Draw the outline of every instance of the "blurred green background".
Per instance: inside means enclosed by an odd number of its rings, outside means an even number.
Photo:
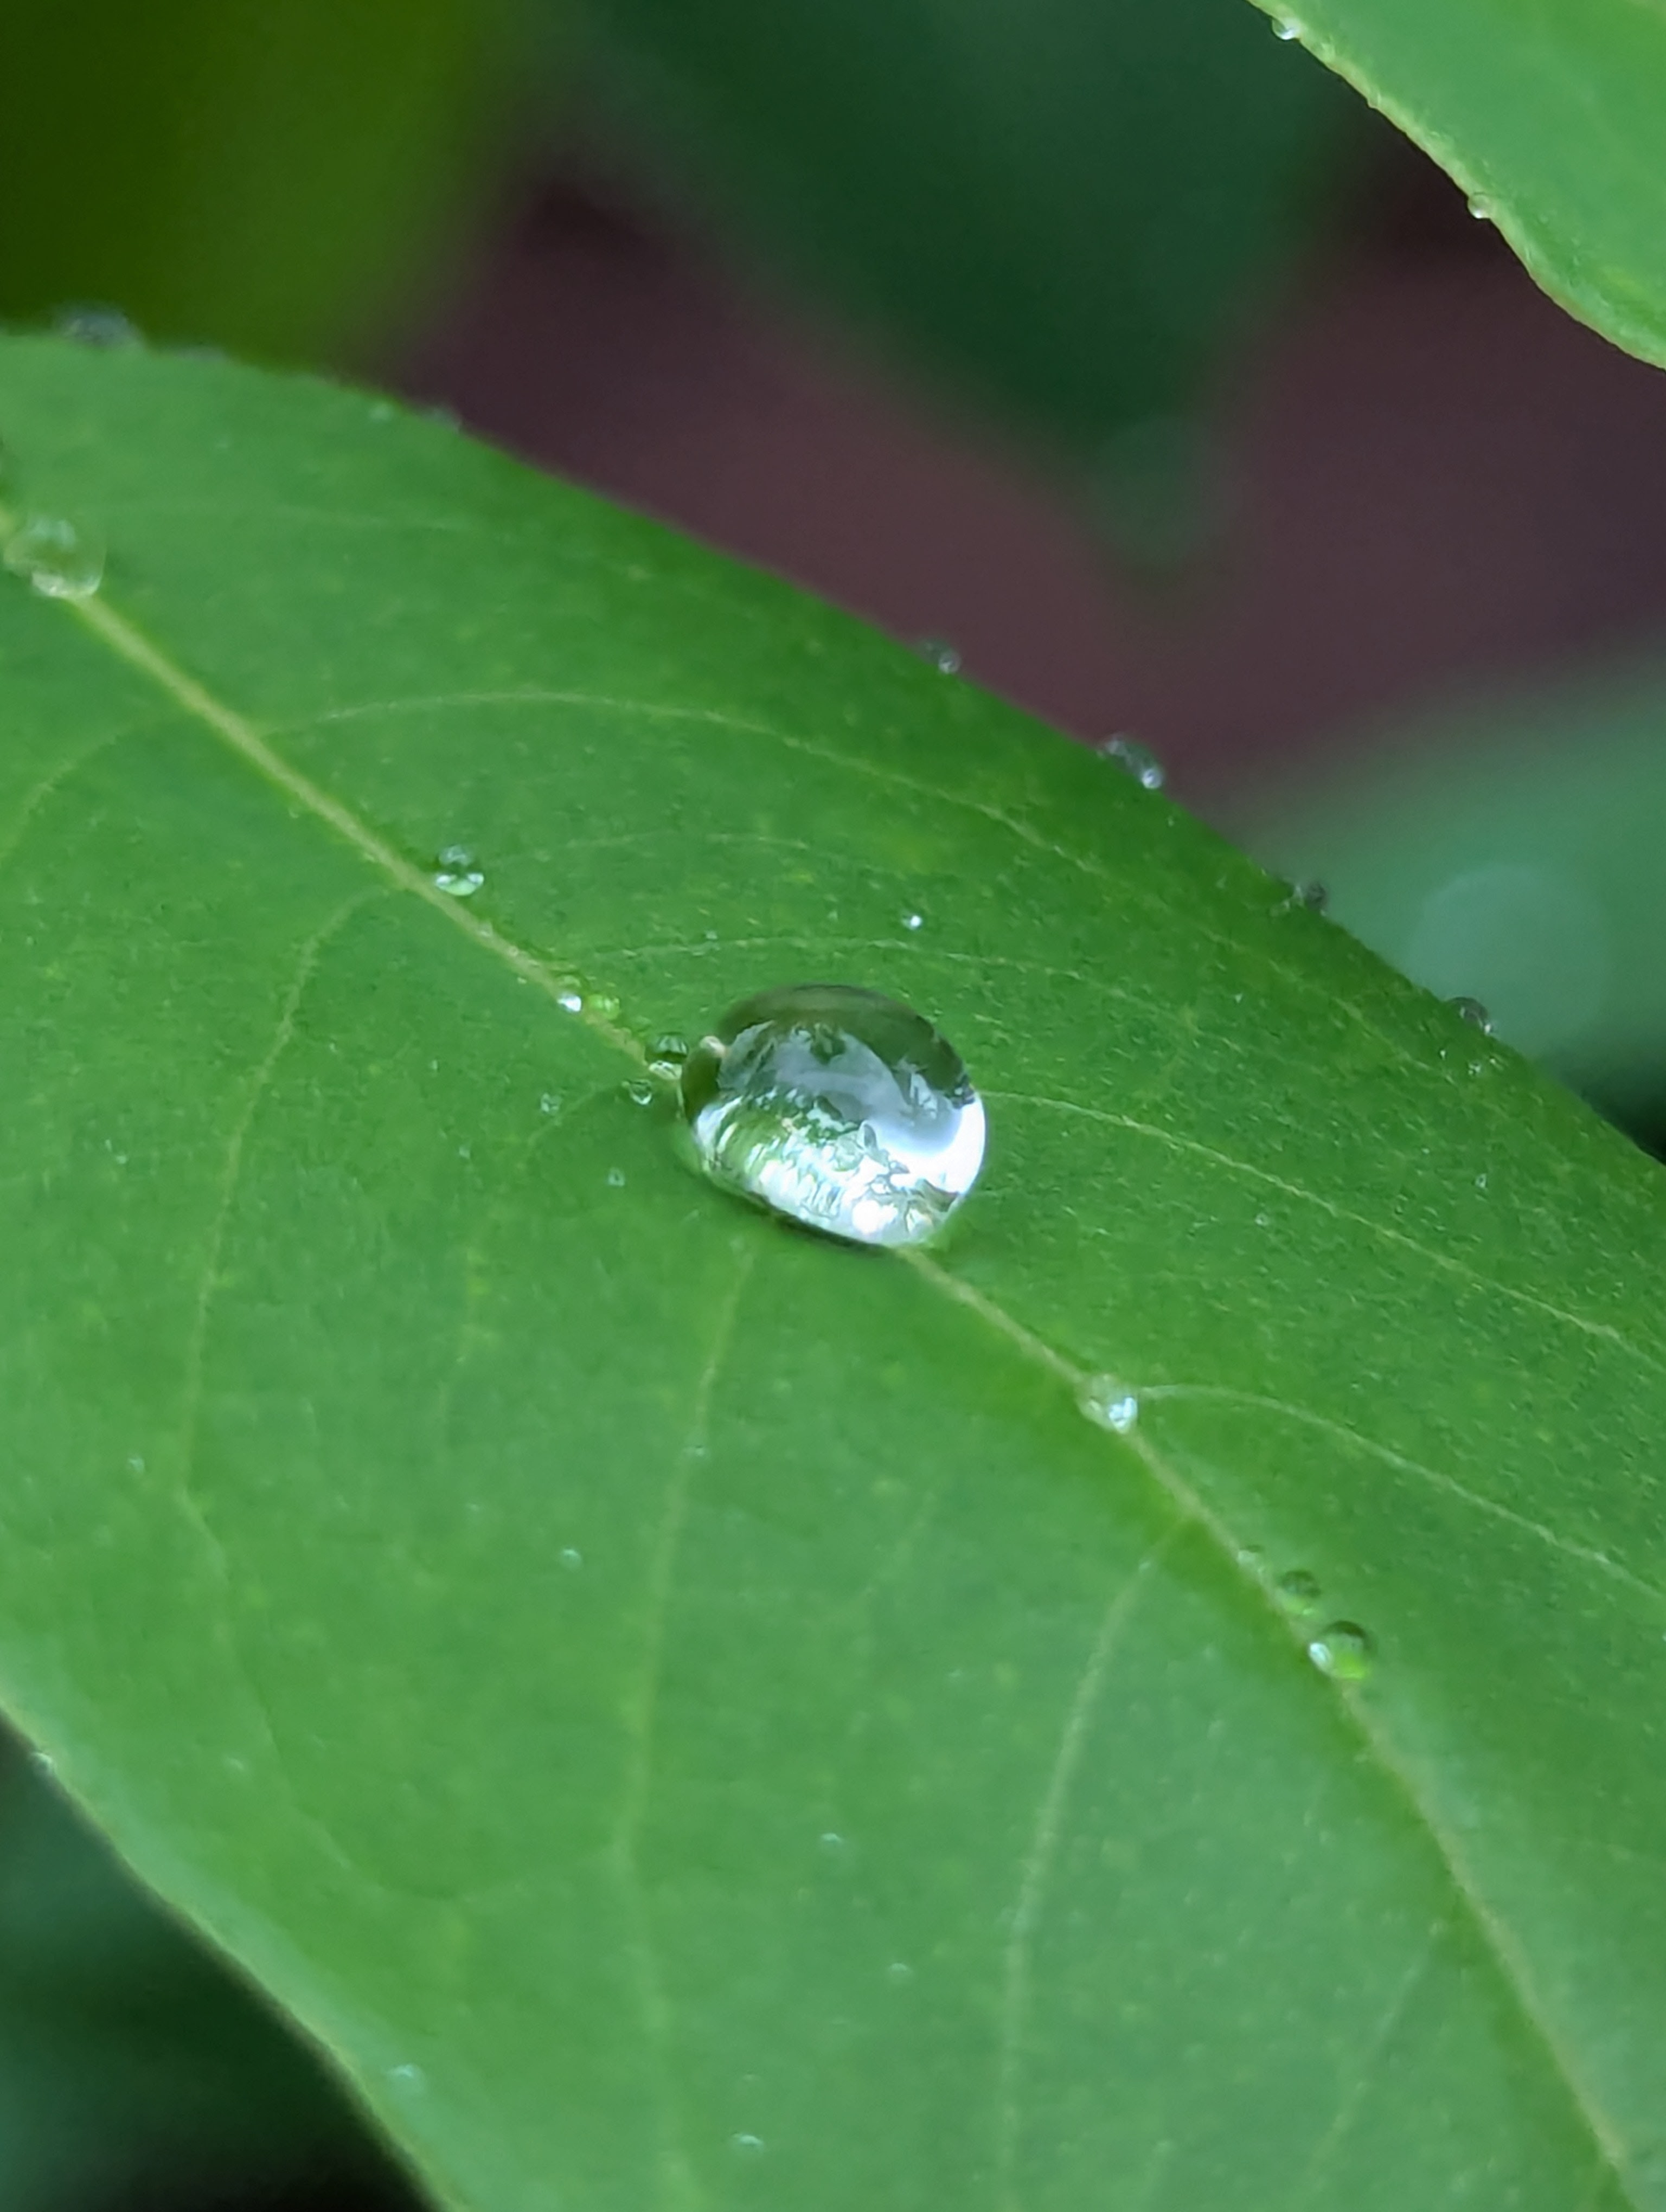
[[[1657,970],[1666,702],[1657,637],[1666,588],[1666,385],[1560,315],[1435,171],[1241,0],[94,0],[71,12],[15,0],[0,46],[0,318],[98,343],[210,348],[378,383],[838,598],[906,637],[952,640],[968,672],[1092,740],[1130,731],[1166,761],[1171,787],[1292,876],[1327,882],[1335,915],[1432,989],[1486,1001],[1499,1030],[1652,1145],[1666,1138],[1666,989]],[[233,2207],[394,2212],[411,2194],[306,2049],[127,1881],[21,1747],[0,1755],[0,2208],[26,2212],[230,2212]]]

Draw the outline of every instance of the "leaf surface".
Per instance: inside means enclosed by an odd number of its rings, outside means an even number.
[[[1544,2212],[1666,2205],[1666,1935],[1657,1856],[1666,1805],[1660,1177],[1627,1144],[1117,769],[828,610],[380,403],[228,368],[12,342],[0,349],[0,420],[39,506],[98,524],[113,548],[104,593],[80,605],[0,591],[1,1389],[9,1413],[0,1517],[0,1693],[135,1867],[272,1990],[338,2063],[446,2203],[482,2212],[618,2206],[1158,2208],[1504,2205]],[[891,990],[940,1022],[985,1091],[993,1137],[984,1181],[945,1243],[915,1261],[820,1243],[724,1198],[681,1161],[668,1108],[632,1103],[641,1038],[700,1026],[745,993],[812,975]],[[1363,1624],[1378,1656],[1366,1680],[1327,1679],[1304,1647],[1335,1620]],[[1139,1392],[1131,1434],[1085,1419],[1077,1394],[1100,1373]],[[435,854],[463,842],[485,872],[472,901],[434,888]]]
[[[1476,212],[1495,222],[1534,276],[1560,304],[1626,349],[1656,363],[1666,362],[1666,173],[1659,159],[1660,117],[1666,104],[1666,14],[1648,0],[1538,0],[1529,9],[1502,0],[1298,0],[1267,11],[1423,146],[1469,193]]]

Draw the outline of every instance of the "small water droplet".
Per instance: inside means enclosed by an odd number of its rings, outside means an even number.
[[[648,1048],[649,1073],[664,1079],[677,1079],[689,1055],[690,1048],[687,1040],[678,1033],[664,1033],[654,1038]]]
[[[1469,196],[1467,203],[1468,214],[1476,220],[1491,222],[1494,217],[1494,206],[1490,198],[1481,193]]]
[[[419,2092],[426,2088],[427,2078],[423,2069],[415,2063],[404,2063],[389,2069],[389,2080],[404,2090]]]
[[[1140,1411],[1138,1396],[1116,1378],[1104,1375],[1089,1377],[1081,1387],[1078,1401],[1083,1413],[1099,1425],[1123,1436],[1132,1431],[1137,1425]]]
[[[1278,1578],[1273,1588],[1279,1603],[1286,1613],[1296,1618],[1307,1618],[1317,1609],[1322,1593],[1317,1579],[1308,1571],[1298,1569],[1288,1571]]]
[[[1096,749],[1105,757],[1114,762],[1145,789],[1154,791],[1161,789],[1165,782],[1165,772],[1156,755],[1142,744],[1128,737],[1116,734],[1104,742]]]
[[[644,1077],[628,1080],[623,1086],[623,1094],[629,1102],[640,1107],[648,1107],[654,1102],[657,1093],[654,1084]]]
[[[559,1555],[562,1566],[569,1572],[578,1571],[583,1565],[582,1553],[576,1548],[569,1547],[562,1548]]]
[[[484,884],[484,872],[477,866],[472,852],[460,845],[451,845],[442,849],[438,855],[433,879],[435,888],[454,897],[467,898],[475,895]]]
[[[917,650],[943,674],[952,675],[958,673],[962,665],[962,657],[958,649],[950,642],[937,638],[927,638],[920,641]]]
[[[1487,1188],[1488,1178],[1487,1173],[1483,1171],[1474,1178],[1474,1188],[1479,1191],[1484,1192]]]
[[[113,306],[92,303],[75,303],[60,307],[52,317],[52,327],[57,336],[85,345],[109,349],[143,346],[143,334],[131,319]]]
[[[27,580],[43,596],[82,601],[95,594],[102,580],[105,562],[104,546],[97,535],[64,517],[35,515],[27,519],[5,543],[4,561],[7,568]]]
[[[1329,904],[1329,890],[1322,882],[1312,878],[1293,882],[1286,897],[1282,902],[1283,910],[1299,908],[1322,915]]]
[[[33,1748],[29,1753],[29,1762],[35,1771],[49,1779],[55,1778],[58,1771],[55,1759],[52,1754],[40,1748]]]
[[[973,1185],[983,1161],[984,1110],[958,1053],[918,1012],[878,993],[838,985],[813,983],[761,994],[733,1007],[690,1054],[682,1075],[683,1100],[697,1158],[713,1180],[806,1226],[849,1242],[892,1247],[919,1243],[939,1226]]]
[[[627,1180],[625,1172],[622,1168],[615,1167],[607,1170],[606,1182],[609,1188],[617,1189],[625,1188]]]
[[[901,918],[903,927],[911,932],[917,932],[922,927],[924,918],[922,915],[917,912],[903,913]]]
[[[1262,1547],[1256,1545],[1247,1545],[1239,1547],[1235,1554],[1237,1564],[1249,1572],[1259,1573],[1264,1566],[1265,1556]]]
[[[448,431],[455,432],[462,428],[461,417],[454,409],[444,404],[431,404],[421,406],[417,411],[423,419]]]
[[[556,1115],[561,1109],[563,1101],[560,1094],[547,1092],[541,1095],[539,1101],[539,1111],[545,1115]]]
[[[1273,22],[1274,35],[1281,40],[1289,42],[1300,37],[1300,26],[1294,21],[1285,18],[1277,18]]]
[[[822,1833],[818,1838],[818,1849],[824,1856],[831,1858],[840,1857],[845,1850],[845,1838],[836,1832],[828,1831]]]
[[[886,1971],[888,1978],[894,1984],[901,1984],[912,1981],[915,1977],[915,1969],[904,1961],[897,1960],[891,1963]]]
[[[1254,1224],[1257,1228],[1265,1229],[1271,1225],[1272,1218],[1270,1214],[1265,1212],[1258,1212],[1254,1218]]]
[[[1493,1023],[1487,1008],[1480,1000],[1473,997],[1460,995],[1449,999],[1446,1003],[1463,1020],[1488,1036],[1493,1035]]]
[[[611,992],[600,989],[587,989],[582,994],[587,1011],[598,1019],[611,1023],[617,1020],[622,1010],[620,999]]]
[[[765,2146],[762,2138],[754,2134],[743,2132],[733,2135],[730,2139],[731,2148],[744,2157],[757,2157],[764,2152]]]
[[[137,1474],[144,1474],[146,1463],[144,1457],[141,1455],[134,1455],[128,1457],[127,1465],[130,1470]]]
[[[586,1002],[582,989],[576,979],[564,978],[558,981],[556,988],[556,1003],[566,1012],[575,1014],[584,1012]]]
[[[1375,1645],[1368,1632],[1356,1623],[1339,1620],[1322,1629],[1307,1644],[1308,1657],[1322,1672],[1340,1680],[1361,1681],[1371,1673],[1375,1659]]]

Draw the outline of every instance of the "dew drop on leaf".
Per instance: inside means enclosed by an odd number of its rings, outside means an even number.
[[[454,897],[465,898],[474,896],[483,886],[485,879],[483,872],[476,864],[474,855],[466,847],[452,845],[442,849],[438,855],[433,879],[435,888]]]
[[[570,1572],[577,1572],[582,1566],[582,1554],[576,1547],[568,1547],[562,1548],[559,1555],[561,1564],[563,1569]]]
[[[4,549],[4,563],[10,571],[27,579],[38,592],[47,597],[73,600],[85,600],[96,593],[102,580],[105,562],[104,546],[96,534],[64,517],[37,515],[29,517],[9,537]]]
[[[629,1079],[623,1086],[623,1096],[631,1103],[640,1107],[646,1107],[652,1104],[657,1094],[654,1084],[644,1077]]]
[[[1096,748],[1106,758],[1111,760],[1145,789],[1154,791],[1163,788],[1166,773],[1156,755],[1142,744],[1130,738],[1116,734],[1104,741]]]
[[[847,986],[813,983],[761,994],[734,1006],[690,1054],[682,1078],[683,1103],[698,1160],[714,1182],[806,1226],[849,1242],[890,1248],[919,1243],[940,1225],[972,1187],[982,1164],[985,1139],[984,1110],[958,1054],[921,1015],[883,994]]]
[[[81,344],[104,349],[135,348],[143,345],[143,335],[135,323],[118,308],[105,304],[79,303],[61,307],[52,319],[55,335]]]
[[[1317,914],[1322,914],[1329,905],[1329,892],[1325,884],[1318,880],[1307,879],[1292,882],[1288,895],[1282,903],[1284,910],[1301,908]]]
[[[739,2155],[749,2158],[756,2158],[763,2153],[765,2147],[762,2138],[751,2133],[736,2133],[730,2138],[731,2147]]]
[[[1364,1679],[1371,1673],[1375,1656],[1375,1647],[1369,1633],[1357,1624],[1341,1620],[1329,1624],[1308,1642],[1308,1656],[1321,1671],[1338,1680],[1357,1681]]]
[[[606,1182],[609,1188],[617,1189],[625,1188],[627,1180],[625,1172],[622,1168],[615,1167],[609,1170],[606,1177]]]
[[[1493,1023],[1487,1008],[1480,1000],[1473,997],[1459,995],[1450,999],[1446,1002],[1463,1020],[1489,1036],[1493,1032]]]
[[[1139,1399],[1124,1383],[1108,1375],[1089,1376],[1078,1393],[1079,1407],[1091,1420],[1117,1434],[1125,1435],[1134,1431],[1139,1418]]]
[[[958,649],[951,643],[935,637],[921,640],[918,649],[921,655],[944,674],[952,675],[958,673],[962,665],[962,657]]]
[[[903,927],[911,932],[918,932],[923,926],[924,916],[917,912],[907,912],[903,915],[902,921]]]
[[[1298,1569],[1288,1571],[1278,1578],[1273,1588],[1279,1603],[1286,1613],[1296,1618],[1306,1618],[1317,1609],[1322,1593],[1317,1579],[1308,1571]]]
[[[1295,40],[1301,35],[1299,24],[1287,18],[1274,19],[1272,26],[1275,37],[1285,42]]]

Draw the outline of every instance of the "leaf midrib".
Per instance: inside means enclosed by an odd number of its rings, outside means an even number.
[[[351,811],[278,754],[252,723],[172,659],[101,594],[58,602],[105,647],[152,681],[192,719],[207,727],[264,780],[336,833],[395,885],[436,911],[473,941],[640,1066],[645,1056],[635,1037],[585,1004],[575,1015],[562,1000],[570,988],[566,975],[494,928],[447,894]],[[1644,2212],[1627,2182],[1619,2133],[1542,2013],[1525,1958],[1507,1924],[1488,1906],[1456,1838],[1424,1801],[1414,1775],[1362,1702],[1339,1683],[1337,1695],[1371,1759],[1429,1839],[1524,2022],[1540,2042],[1630,2212]],[[1264,1583],[1244,1563],[1242,1547],[1225,1522],[1138,1430],[1111,1440],[1128,1449],[1183,1519],[1207,1534],[1257,1607],[1291,1632]],[[895,1255],[939,1294],[961,1305],[1078,1396],[1092,1377],[980,1291],[950,1274],[922,1250]],[[994,810],[979,809],[1031,842],[1036,834]],[[0,507],[0,541],[9,533],[13,519]]]

